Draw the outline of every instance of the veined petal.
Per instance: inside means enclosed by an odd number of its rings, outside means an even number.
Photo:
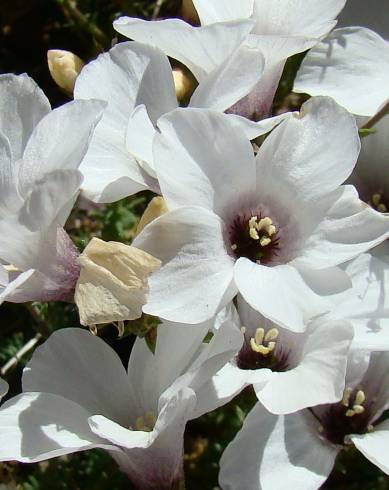
[[[103,101],[92,100],[88,101],[74,101],[66,104],[51,112],[40,121],[34,130],[26,146],[19,170],[19,191],[22,196],[29,192],[34,182],[44,178],[51,172],[59,170],[74,170],[78,168],[87,150],[92,133],[102,114],[105,105]]]
[[[387,88],[389,81],[389,44],[377,34],[369,29],[358,27],[335,29],[328,37],[309,51],[298,72],[294,86],[294,91],[314,95],[327,95],[333,98],[349,111],[355,114],[367,116],[374,115],[389,98]]]
[[[292,413],[307,407],[339,401],[343,395],[347,362],[347,356],[353,336],[353,327],[345,321],[325,322],[313,321],[308,327],[304,346],[300,363],[294,368],[285,372],[273,372],[268,382],[263,386],[258,387],[254,386],[258,399],[271,413],[280,414]]]
[[[139,19],[126,17],[122,17],[114,22],[114,28],[123,35],[131,39],[158,47],[168,55],[186,65],[200,82],[211,72],[228,58],[243,41],[253,26],[253,22],[248,20],[223,23],[219,23],[203,27],[194,27],[178,19],[170,19],[158,21],[146,21]]]
[[[219,213],[235,199],[255,193],[255,161],[252,146],[243,131],[239,131],[236,125],[231,123],[228,116],[213,111],[193,109],[178,109],[163,117],[159,121],[160,134],[156,137],[153,150],[155,165],[163,195],[167,202],[169,209],[187,205],[199,206]]]
[[[76,403],[89,412],[89,416],[95,414],[103,414],[125,426],[130,424],[129,414],[133,405],[131,391],[126,372],[118,356],[104,341],[85,330],[77,328],[69,328],[55,331],[46,342],[35,351],[23,374],[23,390],[49,393],[61,396]]]
[[[215,69],[201,82],[192,95],[190,102],[190,107],[196,107],[211,108],[223,112],[234,104],[243,97],[247,95],[261,76],[265,65],[265,60],[263,55],[260,50],[245,45],[241,45],[231,56],[225,63],[222,63]]]
[[[337,451],[334,447],[321,441],[318,436],[312,433],[302,413],[285,416],[278,416],[270,414],[258,403],[247,416],[240,431],[224,452],[221,459],[219,481],[222,488],[228,490],[288,490],[293,487],[302,490],[316,490],[322,485],[329,475],[333,467]]]
[[[224,307],[237,292],[233,284],[233,259],[226,253],[223,237],[223,224],[219,217],[206,209],[194,207],[183,207],[167,213],[147,225],[134,241],[133,245],[148,252],[162,261],[162,267],[149,278],[150,292],[148,302],[142,311],[176,322],[195,324],[208,320]]]
[[[194,0],[193,3],[199,16],[202,26],[219,22],[231,21],[241,19],[246,19],[250,17],[252,13],[254,0],[241,0],[238,2],[235,0],[214,0],[210,2],[207,0]]]
[[[0,76],[0,131],[9,141],[13,162],[21,158],[28,140],[35,127],[43,117],[50,113],[51,109],[49,101],[42,91],[33,80],[25,74],[21,75],[6,74]]]
[[[260,148],[257,158],[257,180],[258,192],[268,192],[268,188],[276,185],[280,195],[294,195],[294,200],[300,203],[306,203],[310,201],[315,201],[320,197],[331,192],[344,182],[351,173],[357,160],[360,148],[360,144],[355,118],[329,98],[314,98],[304,104],[299,117],[291,117],[273,131]]]
[[[254,8],[253,17],[256,22],[253,32],[256,34],[289,34],[319,38],[327,34],[336,24],[334,20],[345,5],[346,0],[328,0],[324,2],[318,2],[314,0],[254,0]]]
[[[67,454],[99,447],[106,449],[113,448],[110,444],[93,433],[90,429],[88,423],[89,411],[77,404],[58,395],[46,393],[24,393],[9,400],[2,405],[0,412],[0,461],[10,461],[15,460],[28,463],[36,462]]]

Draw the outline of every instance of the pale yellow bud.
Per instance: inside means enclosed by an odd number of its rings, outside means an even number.
[[[70,95],[73,95],[74,86],[77,78],[84,65],[84,63],[78,56],[71,52],[63,50],[49,50],[47,53],[48,65],[50,73],[53,79],[57,84],[61,88]]]
[[[192,93],[194,88],[194,84],[192,79],[189,74],[186,73],[183,69],[179,68],[173,68],[173,77],[175,86],[176,96],[179,102],[183,101],[187,98],[189,98]]]
[[[93,238],[79,258],[81,269],[75,292],[75,302],[78,306],[81,325],[87,326],[138,319],[142,314],[142,308],[147,300],[149,275],[161,266],[161,262],[150,254],[131,246],[116,242],[105,242],[97,238]]]
[[[168,212],[168,209],[165,200],[161,196],[157,196],[152,199],[148,205],[141,218],[137,227],[135,236],[137,236],[145,227],[147,225],[155,219]]]
[[[196,10],[193,4],[192,0],[182,0],[181,14],[182,18],[192,24],[198,24],[199,22],[199,18]]]

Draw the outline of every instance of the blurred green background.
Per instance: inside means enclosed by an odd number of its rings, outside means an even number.
[[[46,55],[48,49],[63,49],[73,51],[85,61],[89,61],[118,41],[111,22],[122,14],[146,18],[159,18],[179,16],[181,0],[151,1],[139,0],[0,0],[0,73],[28,73],[46,93],[54,107],[70,100],[51,79],[47,66]],[[97,450],[59,458],[38,464],[26,465],[15,463],[0,464],[0,489],[47,490],[69,489],[74,490],[129,490],[131,486],[125,476],[120,474],[114,463],[106,453]],[[0,307],[0,362],[1,374],[10,384],[9,397],[19,392],[21,372],[33,350],[28,351],[20,360],[14,357],[32,338],[37,346],[55,329],[78,325],[78,317],[74,306],[60,303],[17,305],[6,303]],[[231,404],[188,424],[185,443],[185,465],[187,477],[186,489],[217,490],[218,462],[225,446],[239,429],[247,412],[255,401],[251,390],[247,390]],[[81,250],[93,236],[130,243],[139,218],[151,197],[151,193],[144,192],[134,197],[103,207],[76,207],[67,224],[67,230]],[[389,490],[389,479],[354,450],[350,448],[342,454],[332,475],[323,488],[357,490]],[[300,102],[288,96],[301,55],[288,63],[278,93],[275,110],[287,109]],[[119,340],[114,326],[107,326],[99,333],[118,353],[126,364],[135,337],[131,334]],[[153,323],[148,317],[129,326],[146,333]],[[153,329],[148,334],[152,340]]]

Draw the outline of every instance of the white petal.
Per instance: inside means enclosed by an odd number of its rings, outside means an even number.
[[[255,192],[255,161],[252,146],[242,131],[234,124],[230,123],[230,117],[212,111],[193,109],[177,109],[159,120],[158,124],[161,132],[155,139],[154,150],[154,161],[162,192],[170,210],[180,206],[189,205],[200,206],[219,213],[231,203],[231,197],[251,195]]]
[[[17,170],[18,168],[12,160],[12,153],[9,141],[0,131],[0,208],[0,212],[2,216],[6,216],[7,214],[16,212],[20,207],[22,203],[22,199],[17,190]],[[0,84],[0,95],[1,93],[1,82]]]
[[[240,0],[237,2],[234,0],[214,0],[210,2],[207,0],[193,0],[193,3],[198,13],[202,25],[212,24],[219,22],[231,21],[239,19],[245,19],[251,16],[253,9],[253,0]]]
[[[361,435],[351,435],[350,438],[359,451],[361,451],[363,455],[387,474],[389,474],[389,457],[387,449],[389,442],[389,421],[386,420],[378,425],[372,432]]]
[[[51,112],[40,121],[34,130],[27,144],[19,172],[19,191],[22,196],[30,189],[33,182],[42,179],[51,172],[59,170],[73,170],[78,168],[87,150],[92,133],[102,114],[104,103],[96,100],[90,101],[74,101],[66,104]]]
[[[143,162],[147,163],[146,171],[155,177],[152,149],[154,137],[156,133],[156,129],[152,123],[148,114],[146,106],[143,104],[136,107],[131,115],[130,115],[127,127],[126,140],[126,147],[129,152],[144,164]]]
[[[133,245],[160,259],[163,264],[160,270],[154,273],[149,280],[150,293],[148,302],[142,310],[147,313],[159,316],[169,321],[194,324],[203,322],[212,317],[226,305],[237,292],[233,284],[233,260],[225,251],[223,237],[223,222],[214,214],[199,207],[183,207],[165,214],[148,225],[144,229],[134,240]]]
[[[150,481],[155,488],[174,488],[183,477],[183,435],[187,419],[192,410],[195,403],[195,397],[192,390],[186,389],[176,394],[160,411],[154,430],[150,433],[140,432],[132,432],[114,424],[102,417],[96,416],[90,418],[90,425],[92,430],[103,437],[111,439],[126,450],[127,458],[121,462],[121,469],[125,471],[137,488],[144,488]]]
[[[335,268],[321,271],[301,271],[289,265],[281,265],[273,267],[269,267],[256,264],[245,258],[239,258],[234,267],[234,278],[239,291],[250,306],[267,318],[283,327],[296,332],[303,332],[306,327],[306,322],[314,316],[328,311],[332,305],[326,297],[332,293],[334,294],[346,288],[348,283],[344,274]]]
[[[226,63],[222,63],[219,67],[212,71],[199,85],[194,92],[190,101],[190,107],[196,107],[211,108],[222,112],[229,108],[248,93],[253,87],[261,76],[263,71],[265,62],[263,54],[257,49],[248,46],[242,45],[234,52]]]
[[[295,368],[285,372],[274,372],[268,382],[263,388],[254,386],[258,398],[268,411],[277,414],[283,414],[295,412],[304,408],[322,404],[340,401],[344,389],[347,360],[347,356],[353,336],[353,330],[351,325],[345,322],[337,322],[312,322],[308,328],[305,341],[301,339],[304,344],[301,361]]]
[[[365,28],[354,27],[334,30],[326,39],[314,47],[305,58],[295,80],[294,91],[306,93],[313,95],[329,95],[351,112],[360,115],[370,116],[376,113],[380,107],[388,98],[387,87],[389,83],[389,44],[382,39],[377,33]]]
[[[343,267],[352,280],[352,288],[334,297],[334,306],[328,314],[331,318],[348,320],[352,323],[355,333],[353,344],[354,349],[367,349],[372,351],[389,350],[389,325],[387,314],[389,307],[389,295],[387,290],[389,283],[389,264],[368,254],[362,254]]]
[[[257,34],[292,34],[298,36],[308,36],[318,38],[326,34],[335,26],[336,22],[333,21],[345,5],[346,0],[328,0],[324,2],[318,2],[314,0],[255,0],[253,17],[256,21],[256,25],[254,31]]]
[[[132,404],[130,393],[130,387],[125,369],[116,353],[101,339],[92,335],[88,331],[76,328],[55,331],[46,342],[35,351],[23,374],[23,391],[40,391],[59,395],[73,401],[88,410],[89,414],[102,414],[124,425],[129,425],[129,414]]]
[[[337,450],[321,441],[318,436],[312,433],[303,415],[299,413],[287,416],[276,416],[269,413],[258,403],[247,416],[241,430],[223,453],[220,463],[221,466],[219,480],[221,487],[225,490],[287,490],[294,488],[301,490],[317,490],[327,478],[332,470]]]
[[[8,391],[9,387],[8,383],[6,381],[1,378],[0,379],[0,401]]]
[[[296,113],[289,112],[276,116],[264,119],[260,121],[251,121],[244,117],[238,115],[232,114],[227,114],[227,116],[230,120],[232,124],[236,125],[239,129],[244,131],[248,139],[252,140],[269,132],[285,120],[294,116],[292,115]]]
[[[0,131],[9,140],[13,160],[15,161],[21,157],[28,140],[35,127],[42,118],[50,112],[50,103],[42,91],[31,78],[25,74],[17,76],[12,74],[0,75]]]
[[[158,328],[156,348],[153,355],[144,339],[138,338],[131,353],[128,369],[128,374],[138,401],[144,412],[149,411],[154,411],[158,405],[158,401],[161,395],[188,367],[199,349],[206,334],[211,326],[211,322],[207,322],[197,325],[163,322]],[[171,350],[174,343],[175,348]]]
[[[24,393],[4,403],[0,411],[0,461],[10,461],[14,460],[31,463],[79,451],[100,447],[108,449],[111,445],[91,432],[88,423],[89,411],[75,403],[60,396],[46,393]]]
[[[332,202],[323,218],[311,235],[306,241],[295,263],[303,264],[309,267],[320,267],[324,265],[328,267],[341,264],[372,248],[385,240],[389,235],[389,217],[376,211],[360,200],[353,186],[343,186],[338,190],[328,197],[328,202]]]
[[[252,21],[238,21],[201,27],[194,27],[178,19],[170,19],[158,21],[147,21],[126,17],[122,17],[114,22],[114,28],[121,34],[131,39],[158,47],[170,57],[176,59],[188,67],[193,73],[200,83],[207,73],[208,74],[225,61],[243,41],[253,26]]]
[[[137,139],[143,128],[132,126],[128,129],[130,117],[135,107],[140,104],[146,104],[149,115],[155,122],[160,115],[175,108],[177,104],[170,65],[165,55],[158,49],[136,43],[120,43],[108,52],[103,54],[84,68],[77,80],[75,88],[75,98],[80,99],[98,98],[106,101],[108,105],[92,139],[90,147],[81,167],[85,177],[84,188],[86,195],[98,201],[114,201],[148,187],[148,182],[131,153],[131,145],[127,146],[126,141]]]
[[[345,181],[355,166],[360,148],[360,143],[355,119],[342,108],[329,98],[314,98],[304,104],[299,117],[291,117],[273,131],[260,148],[257,158],[258,170],[257,175],[258,189],[268,193],[268,187],[277,186],[279,196],[294,196],[294,200],[304,203],[314,200],[332,191]]]

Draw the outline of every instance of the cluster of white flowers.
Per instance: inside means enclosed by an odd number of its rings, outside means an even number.
[[[141,337],[136,340],[126,372],[115,352],[100,338],[81,328],[60,329],[35,351],[23,374],[23,392],[0,406],[0,461],[34,462],[96,447],[106,449],[140,490],[175,490],[183,481],[183,439],[186,422],[226,404],[250,386],[258,400],[220,460],[220,485],[223,490],[315,490],[328,478],[339,450],[351,444],[389,475],[389,422],[381,417],[389,405],[389,253],[385,242],[389,236],[389,116],[376,118],[389,99],[389,44],[372,30],[359,27],[333,28],[346,0],[193,0],[202,25],[195,27],[179,19],[148,21],[125,17],[114,22],[115,30],[133,40],[120,43],[85,66],[74,83],[74,101],[52,111],[45,95],[28,76],[0,75],[0,301],[76,301],[83,325],[134,320],[144,312],[161,318],[154,354]],[[132,246],[93,239],[81,255],[63,228],[79,193],[98,203],[114,202],[146,189],[162,196],[150,202]],[[287,58],[308,50],[296,77],[293,91],[312,95],[299,111],[270,117],[273,101]],[[188,67],[197,83],[186,107],[179,107],[169,57]],[[373,133],[361,139],[357,128],[377,118]],[[0,381],[0,396],[7,392],[7,383]]]

